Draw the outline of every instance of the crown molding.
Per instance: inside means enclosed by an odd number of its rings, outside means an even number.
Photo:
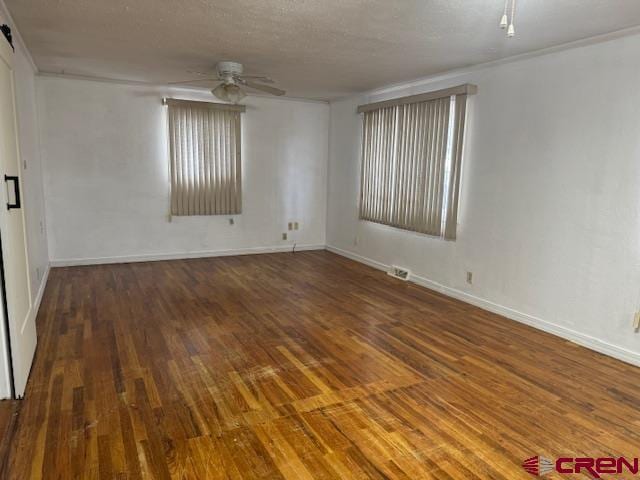
[[[363,95],[374,96],[423,85],[447,80],[474,72],[483,70],[498,66],[527,60],[564,51],[607,42],[630,36],[640,35],[640,25],[598,35],[561,44],[490,61],[454,69],[404,82],[398,82],[379,87],[374,89],[354,94],[355,95]],[[341,97],[334,100],[344,99],[349,97]]]

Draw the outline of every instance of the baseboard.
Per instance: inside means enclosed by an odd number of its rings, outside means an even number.
[[[156,261],[186,259],[257,254],[290,252],[293,251],[293,245],[281,245],[277,246],[257,247],[250,248],[221,250],[189,252],[177,252],[158,254],[150,254],[92,258],[60,259],[52,260],[50,263],[52,267],[60,267],[92,265],[145,262]],[[295,251],[324,250],[325,244],[305,244],[305,245],[295,245]]]
[[[409,280],[419,285],[486,310],[557,336],[600,353],[617,359],[633,365],[640,366],[640,353],[606,342],[591,336],[542,319],[470,294],[466,292],[446,286],[422,276],[412,274]],[[390,266],[355,253],[328,245],[326,249],[337,254],[368,265],[379,270],[388,271]]]
[[[359,262],[380,270],[385,271],[389,270],[389,266],[380,262],[373,260],[368,258],[346,250],[341,249],[333,246],[327,245],[326,250],[337,254],[351,259],[355,261]]]
[[[30,321],[34,320],[37,316],[46,286],[50,270],[50,264],[48,263],[41,279],[41,281],[36,297],[26,318],[22,325],[20,330],[20,334],[22,335],[26,326]]]

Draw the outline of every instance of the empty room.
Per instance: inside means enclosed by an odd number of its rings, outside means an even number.
[[[0,0],[0,479],[146,479],[213,480],[417,479],[640,478],[640,1],[634,0],[241,0]]]

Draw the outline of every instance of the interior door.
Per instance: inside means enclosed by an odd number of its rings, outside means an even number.
[[[21,196],[21,184],[14,88],[13,59],[13,51],[4,38],[0,37],[0,219],[0,237],[2,249],[6,310],[8,314],[8,319],[11,359],[16,397],[23,395],[35,350],[35,325],[30,325],[31,294],[27,258],[23,202]]]

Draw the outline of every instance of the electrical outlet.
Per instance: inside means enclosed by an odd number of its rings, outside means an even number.
[[[472,284],[473,282],[473,272],[468,271],[466,274],[466,281],[468,284]]]
[[[359,242],[359,238],[356,234],[356,236],[354,236],[354,238],[353,242],[354,246],[358,246]]]
[[[289,231],[293,230],[293,222],[289,222],[288,225],[288,229]]]
[[[294,222],[294,230],[298,230],[299,228],[299,224],[296,220],[296,222]]]
[[[36,268],[36,272],[38,281],[42,280],[41,279],[41,275],[40,268]]]
[[[287,240],[287,234],[286,232],[282,234],[282,240]]]
[[[633,327],[634,325],[634,330],[639,330],[640,328],[640,311],[635,313]]]
[[[235,222],[233,218],[229,218],[229,225],[234,225]]]

